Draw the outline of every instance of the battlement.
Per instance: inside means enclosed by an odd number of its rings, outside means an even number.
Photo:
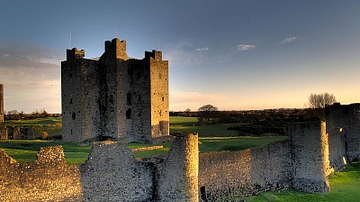
[[[151,51],[153,52],[145,51],[145,58],[148,59],[151,57],[152,58],[159,61],[162,61],[162,53],[161,51],[153,50]]]
[[[105,53],[103,54],[112,55],[110,56],[115,56],[116,59],[119,59],[128,60],[128,57],[126,51],[126,42],[125,40],[121,40],[117,38],[115,38],[111,41],[105,41]]]
[[[67,49],[67,60],[81,59],[81,58],[85,57],[85,50],[81,49],[83,50],[79,50],[76,48],[72,48],[74,49],[69,50],[71,49]]]

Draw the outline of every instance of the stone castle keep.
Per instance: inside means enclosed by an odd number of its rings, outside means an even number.
[[[79,142],[100,137],[110,137],[124,141],[152,142],[153,138],[161,137],[169,135],[168,62],[162,59],[162,52],[154,50],[151,52],[145,52],[145,56],[142,60],[129,58],[126,52],[126,41],[117,39],[105,42],[105,51],[99,60],[84,59],[85,51],[75,49],[67,50],[67,60],[61,63],[62,99],[62,119],[63,125],[62,132],[64,141],[70,141]]]
[[[3,84],[0,84],[0,123],[3,122],[4,122],[4,118],[5,114],[4,109],[4,97]]]
[[[0,201],[189,201],[193,202],[202,201],[231,201],[237,197],[249,195],[271,190],[293,189],[311,193],[327,193],[330,189],[327,176],[334,172],[342,169],[347,162],[360,160],[360,104],[342,105],[337,103],[326,108],[326,121],[312,121],[295,123],[289,130],[289,139],[272,143],[261,148],[254,148],[233,152],[228,151],[204,153],[198,153],[198,134],[178,135],[174,140],[170,151],[166,156],[137,160],[126,145],[120,142],[106,142],[94,143],[87,161],[80,165],[67,165],[64,158],[64,154],[61,147],[50,147],[41,149],[36,162],[24,163],[18,163],[0,149]]]

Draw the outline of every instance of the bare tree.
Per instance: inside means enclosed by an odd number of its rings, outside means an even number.
[[[327,105],[330,105],[336,102],[336,99],[334,95],[326,92],[325,93],[319,94],[310,94],[310,96],[308,98],[309,102],[308,104],[310,108],[323,108]]]

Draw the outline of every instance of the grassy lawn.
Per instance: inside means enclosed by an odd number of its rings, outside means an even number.
[[[201,126],[202,125],[197,125],[198,120],[197,117],[188,117],[174,116],[170,116],[170,131],[171,133],[175,133],[179,132],[182,133],[186,133],[196,132],[201,136],[234,136],[238,135],[238,132],[236,131],[231,130],[227,130],[228,127],[239,125],[238,123],[226,124],[207,125]]]
[[[245,200],[251,202],[273,201],[286,202],[290,201],[303,202],[333,201],[336,202],[351,202],[360,201],[360,162],[356,162],[347,165],[345,170],[341,172],[337,172],[330,176],[329,175],[329,179],[331,190],[328,194],[309,194],[292,190],[283,191],[279,192],[266,192],[262,193],[257,196],[250,197]]]
[[[269,137],[199,137],[199,150],[202,152],[206,152],[221,151],[225,150],[232,151],[237,151],[250,148],[261,147],[273,142],[279,141],[287,139],[287,137],[285,136],[273,136]]]
[[[50,117],[46,118],[25,120],[16,121],[18,120],[5,121],[4,124],[5,125],[9,127],[20,126],[31,126],[35,127],[38,126],[42,126],[53,125],[62,124],[62,120],[61,117]]]
[[[202,152],[209,152],[227,150],[232,151],[236,151],[244,149],[263,146],[271,142],[282,140],[286,138],[285,136],[259,137],[224,137],[236,135],[236,131],[230,131],[226,129],[233,124],[222,124],[206,126],[197,126],[197,117],[170,117],[170,128],[171,132],[180,132],[185,133],[196,132],[204,135],[199,138],[199,150]],[[43,147],[62,145],[64,149],[65,157],[68,164],[80,164],[86,161],[90,150],[90,146],[84,146],[78,143],[73,143],[58,141],[28,140],[12,140],[8,141],[0,141],[0,148],[3,148],[8,154],[19,162],[25,162],[34,161],[36,158],[36,153]],[[59,124],[61,124],[61,117],[54,118],[50,118],[30,120],[4,122],[8,126],[26,126],[41,127],[48,126],[47,130],[52,126]],[[163,144],[164,148],[148,151],[140,151],[134,152],[135,157],[141,158],[163,154],[167,153],[171,147],[170,143]],[[135,143],[128,144],[129,149],[141,147],[152,146],[152,145]],[[59,133],[61,134],[61,126],[59,131],[52,133],[56,135]],[[221,137],[208,137],[210,136],[223,136]]]

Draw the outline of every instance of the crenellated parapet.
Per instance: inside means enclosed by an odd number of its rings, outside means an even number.
[[[162,61],[162,52],[157,50],[152,50],[151,52],[147,51],[145,53],[145,58],[148,59],[152,58],[158,61]]]
[[[115,38],[111,41],[105,41],[105,51],[104,55],[108,57],[116,58],[117,59],[128,60],[128,57],[126,51],[126,42],[125,40],[121,40],[117,38]]]
[[[83,50],[79,50],[76,48],[72,48],[74,49],[69,50],[71,49],[67,49],[67,60],[71,60],[80,59],[85,57],[85,50],[81,49]]]

